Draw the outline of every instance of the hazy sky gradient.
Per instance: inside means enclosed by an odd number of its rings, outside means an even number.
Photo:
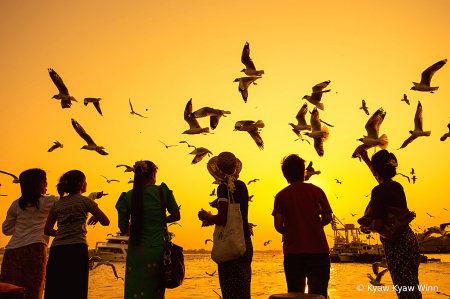
[[[159,167],[157,183],[165,182],[173,191],[181,210],[181,227],[171,226],[176,242],[185,248],[212,248],[203,242],[212,236],[213,228],[201,228],[196,214],[200,208],[209,209],[210,193],[216,186],[206,168],[207,157],[197,165],[190,165],[193,157],[185,144],[167,149],[157,140],[173,145],[184,139],[197,147],[205,147],[217,155],[223,151],[232,151],[243,163],[241,178],[246,182],[258,177],[260,181],[247,187],[254,200],[249,209],[249,221],[255,224],[253,242],[256,250],[282,248],[281,237],[273,227],[273,196],[288,184],[281,174],[280,161],[286,154],[297,153],[323,172],[309,180],[324,189],[335,214],[353,224],[363,213],[368,201],[367,195],[376,184],[366,165],[350,157],[365,132],[364,127],[369,117],[359,107],[365,98],[371,115],[382,106],[387,114],[379,132],[390,137],[388,149],[396,154],[399,162],[398,171],[407,175],[413,166],[419,178],[414,186],[398,175],[395,179],[404,186],[409,208],[418,214],[413,223],[428,227],[449,221],[448,191],[450,139],[442,143],[438,138],[448,131],[447,125],[450,121],[450,66],[446,65],[436,73],[430,83],[441,88],[434,94],[411,91],[412,82],[420,82],[421,72],[431,65],[450,56],[448,11],[450,2],[444,0],[425,3],[421,1],[344,1],[260,1],[256,2],[232,1],[221,2],[207,1],[90,1],[0,2],[0,78],[2,85],[0,92],[0,169],[18,175],[27,168],[38,167],[47,171],[49,193],[56,194],[55,186],[60,175],[71,169],[80,169],[87,175],[88,191],[104,191],[110,194],[97,202],[112,222],[109,227],[88,227],[88,240],[91,248],[108,234],[117,232],[117,214],[114,206],[121,192],[129,190],[132,186],[126,182],[133,176],[114,166],[121,164],[133,165],[136,160],[149,159]],[[329,140],[324,143],[325,156],[320,158],[312,146],[297,140],[290,126],[314,84],[330,79],[331,92],[323,95],[324,111],[320,111],[320,118],[331,124]],[[183,117],[184,107],[191,97],[194,110],[207,106],[231,111],[231,115],[221,119],[214,134],[192,136],[180,134],[189,128]],[[240,58],[246,40],[250,43],[250,55],[257,68],[266,71],[256,86],[250,86],[247,104],[243,101],[234,79],[243,76]],[[266,125],[261,134],[266,147],[261,152],[247,132],[233,132],[235,121],[262,119]],[[51,98],[57,91],[46,69],[53,68],[61,77],[72,95],[79,101],[69,109],[62,109],[59,101]],[[11,183],[12,178],[0,174],[0,194],[8,194],[0,200],[0,217],[2,222],[11,203],[20,196],[20,186]],[[432,132],[430,137],[420,137],[403,150],[397,150],[410,134],[418,100],[423,106],[424,130]],[[104,146],[108,156],[80,149],[85,144],[72,127],[70,118],[77,120],[98,145]],[[86,97],[101,97],[102,118],[91,104],[85,107],[82,100]],[[46,152],[56,139],[65,146],[50,153]],[[145,115],[148,119],[130,115],[129,97],[136,112]],[[0,246],[5,246],[10,237],[0,235]],[[400,101],[404,93],[409,96],[411,106]],[[100,175],[122,182],[109,184]],[[202,127],[209,125],[209,119],[198,119]],[[326,234],[332,235],[331,227],[327,225]],[[274,241],[268,246],[262,246],[269,239]],[[440,218],[430,218],[425,212]],[[359,214],[352,219],[350,212]],[[343,182],[336,185],[335,178]]]

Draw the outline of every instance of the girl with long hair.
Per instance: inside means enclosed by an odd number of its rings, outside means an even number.
[[[116,205],[119,219],[118,223],[121,233],[130,235],[127,253],[125,279],[125,299],[143,298],[150,299],[159,299],[164,297],[165,290],[161,282],[163,256],[165,243],[163,218],[159,190],[156,181],[157,166],[152,161],[138,161],[134,166],[134,184],[132,190],[122,193]],[[166,217],[166,222],[170,223],[180,220],[180,211],[172,192],[165,183],[161,184],[165,206],[170,215]]]
[[[87,186],[85,174],[78,170],[71,170],[62,175],[57,186],[58,192],[61,198],[51,208],[44,230],[46,235],[55,237],[50,248],[49,260],[47,264],[46,284],[44,299],[63,298],[80,299],[87,298],[88,292],[88,280],[89,276],[88,255],[88,247],[86,241],[86,222],[88,213],[90,213],[104,226],[109,226],[109,220],[105,214],[99,209],[97,203],[89,198],[81,195],[86,191]],[[53,227],[57,221],[57,231]]]

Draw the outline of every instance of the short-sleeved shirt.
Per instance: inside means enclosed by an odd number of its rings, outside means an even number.
[[[406,197],[403,188],[401,184],[395,181],[380,184],[373,188],[369,205],[371,209],[371,217],[374,219],[383,219],[387,218],[387,206],[397,207],[399,208],[406,209],[407,207]]]
[[[160,246],[165,244],[164,233],[164,224],[161,209],[161,204],[158,186],[156,185],[143,188],[143,224],[141,242],[141,246],[148,247]],[[116,204],[116,208],[118,212],[118,223],[119,227],[127,227],[130,225],[131,211],[131,204],[132,190],[122,194]],[[172,192],[165,183],[161,183],[166,209],[171,214],[179,210],[179,209]]]
[[[249,200],[248,191],[245,183],[237,179],[234,183],[236,188],[232,193],[233,199],[235,203],[240,203],[240,209],[242,217],[243,223],[244,237],[250,237],[250,233],[248,225],[248,202]],[[221,184],[217,189],[218,202],[222,201],[229,202],[230,200],[228,194],[228,189],[226,184]]]
[[[80,194],[73,194],[64,197],[54,203],[49,212],[54,215],[57,221],[57,227],[56,234],[51,246],[65,245],[81,243],[85,244],[87,243],[86,238],[87,231],[86,226],[87,215],[92,209],[98,205],[96,202]]]
[[[284,236],[284,241],[283,250],[284,254],[291,253],[329,253],[329,249],[324,230],[321,222],[320,215],[324,213],[332,213],[332,211],[325,194],[322,189],[310,183],[298,182],[294,182],[279,192],[275,197],[274,208],[272,215],[279,214],[283,215],[283,221],[286,228]],[[319,203],[322,210],[320,212]]]

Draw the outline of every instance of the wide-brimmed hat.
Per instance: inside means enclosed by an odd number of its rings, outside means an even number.
[[[236,158],[234,154],[230,152],[223,152],[216,156],[212,157],[207,164],[207,168],[211,175],[216,179],[215,183],[219,183],[223,182],[227,183],[231,179],[235,180],[238,179],[240,171],[242,170],[242,164],[240,160]]]

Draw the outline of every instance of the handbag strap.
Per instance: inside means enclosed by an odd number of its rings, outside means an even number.
[[[163,192],[161,185],[159,185],[158,188],[160,197],[161,205],[161,211],[163,220],[164,228],[164,232],[166,244],[168,241],[168,232],[166,218],[166,211],[164,199]]]

